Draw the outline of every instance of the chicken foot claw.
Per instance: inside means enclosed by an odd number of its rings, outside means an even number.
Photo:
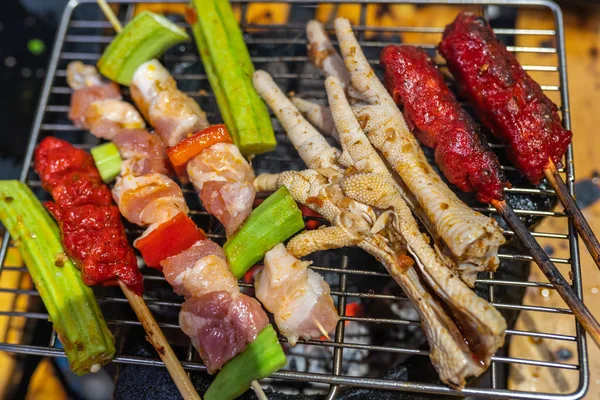
[[[297,96],[294,96],[289,99],[292,103],[305,118],[324,135],[333,137],[338,142],[340,141],[333,119],[331,112],[327,106],[321,105]]]
[[[273,111],[281,123],[289,138],[305,163],[310,168],[316,169],[321,168],[335,168],[339,169],[337,162],[340,153],[338,149],[329,145],[325,138],[307,121],[279,88],[270,75],[266,71],[259,70],[254,73],[253,80],[254,86],[259,94]]]
[[[280,175],[281,174],[274,174],[267,173],[257,176],[254,180],[254,185],[257,192],[274,192],[277,188],[277,181]]]
[[[303,257],[317,251],[341,248],[355,245],[361,240],[352,235],[346,230],[337,226],[327,226],[315,230],[305,231],[292,238],[287,245],[287,249],[294,257]]]
[[[478,348],[480,359],[487,363],[496,350],[503,344],[506,322],[499,312],[467,287],[446,265],[447,261],[438,256],[437,252],[430,246],[425,236],[420,231],[407,205],[398,194],[393,184],[389,178],[380,174],[357,174],[346,178],[341,184],[344,194],[350,198],[377,208],[393,210],[393,220],[392,227],[388,229],[388,234],[396,235],[416,261],[429,285],[451,310],[454,317],[461,322],[460,326],[467,329],[477,329],[478,334],[468,336],[477,337],[480,342]]]

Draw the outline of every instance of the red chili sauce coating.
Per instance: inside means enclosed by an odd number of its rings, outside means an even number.
[[[82,271],[83,279],[88,286],[117,279],[122,281],[140,296],[143,291],[143,278],[137,266],[136,257],[128,241],[118,208],[113,204],[110,190],[102,181],[90,154],[83,150],[75,148],[67,142],[53,137],[47,137],[38,146],[35,152],[34,167],[41,179],[43,188],[52,194],[53,201],[44,204],[57,221],[61,230],[62,239],[67,254]]]
[[[502,200],[504,196],[503,188],[507,185],[507,180],[496,157],[481,134],[476,123],[460,105],[445,83],[442,75],[426,52],[414,46],[401,46],[389,45],[380,54],[380,62],[385,70],[385,85],[397,104],[402,108],[407,123],[416,136],[424,145],[435,149],[435,161],[447,179],[461,190],[467,192],[475,191],[479,201],[487,203],[492,199]]]
[[[493,134],[507,145],[507,155],[518,171],[534,184],[538,184],[544,176],[543,170],[550,158],[558,165],[571,140],[572,133],[562,127],[557,106],[546,97],[540,87],[524,70],[511,52],[497,39],[487,21],[470,12],[461,12],[454,22],[446,27],[439,49],[455,79],[462,94],[469,99],[481,121],[491,129]]]

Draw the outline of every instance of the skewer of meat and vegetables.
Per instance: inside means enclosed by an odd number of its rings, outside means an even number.
[[[115,355],[114,341],[89,286],[117,279],[184,398],[200,398],[142,299],[143,279],[120,217],[146,230],[132,244],[148,267],[159,269],[174,291],[185,299],[178,317],[180,326],[215,379],[204,395],[206,399],[233,399],[252,387],[264,397],[256,381],[269,376],[287,364],[279,335],[292,346],[304,339],[328,338],[341,321],[328,283],[301,258],[317,251],[356,246],[378,259],[415,307],[430,348],[429,358],[445,385],[461,390],[469,378],[482,375],[505,340],[507,325],[499,311],[472,290],[478,273],[496,271],[499,265],[498,250],[506,241],[496,220],[471,209],[447,185],[428,162],[419,143],[434,149],[435,162],[449,183],[498,209],[595,342],[600,345],[600,326],[506,202],[503,189],[511,186],[475,121],[458,102],[427,53],[413,46],[387,46],[379,55],[386,82],[380,82],[363,53],[348,20],[339,17],[334,23],[341,53],[337,52],[320,22],[310,21],[306,26],[309,59],[324,73],[328,107],[294,96],[288,99],[266,71],[256,71],[228,1],[195,1],[186,15],[225,124],[212,125],[198,103],[177,88],[177,82],[157,59],[167,48],[187,38],[187,33],[163,17],[146,11],[133,19],[123,30],[109,8],[102,7],[118,33],[95,67],[74,60],[67,67],[67,81],[73,92],[68,116],[76,126],[107,142],[87,152],[51,136],[41,141],[35,152],[35,169],[53,200],[42,205],[24,183],[0,181],[0,218],[19,247],[75,373],[95,372]],[[485,19],[463,12],[446,29],[439,48],[459,86],[485,125],[507,145],[509,157],[519,172],[535,184],[545,176],[557,186],[555,165],[560,162],[573,135],[562,126],[556,108],[493,34]],[[277,146],[267,108],[273,112],[307,169],[255,175],[250,160],[253,155],[273,150]],[[181,186],[191,182],[205,210],[223,225],[227,240],[223,247],[210,240],[191,218]],[[254,279],[255,299],[241,291],[238,282],[261,259],[265,263]],[[305,227],[298,204],[307,207],[328,222],[328,226],[300,231]],[[128,86],[134,105],[123,100],[119,84]],[[273,193],[253,209],[258,192]],[[591,253],[598,254],[593,235],[588,235]]]

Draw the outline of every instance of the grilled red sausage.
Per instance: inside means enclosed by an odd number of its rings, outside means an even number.
[[[52,194],[54,201],[44,203],[60,226],[62,239],[67,254],[81,270],[84,282],[91,285],[119,279],[141,296],[143,290],[143,278],[137,266],[137,262],[134,252],[128,242],[118,208],[113,204],[110,190],[102,181],[90,154],[83,150],[75,148],[67,142],[53,137],[47,137],[38,146],[35,152],[34,167],[41,179],[43,188]]]
[[[486,20],[468,12],[463,12],[457,16],[454,22],[446,27],[439,50],[456,80],[462,94],[469,99],[481,121],[489,127],[494,135],[505,143],[508,157],[519,171],[534,184],[538,184],[544,176],[543,171],[550,157],[555,163],[560,163],[572,136],[571,132],[563,128],[556,105],[547,98],[538,84],[525,72],[516,59],[496,37]]]
[[[391,46],[385,47],[380,56],[380,62],[385,69],[385,85],[395,101],[403,110],[406,121],[420,141],[427,146],[435,149],[435,161],[447,179],[463,191],[468,192],[475,191],[479,201],[488,202],[492,199],[502,200],[504,196],[503,189],[507,184],[506,178],[495,155],[481,134],[476,124],[460,105],[445,83],[443,77],[427,53],[416,46]]]

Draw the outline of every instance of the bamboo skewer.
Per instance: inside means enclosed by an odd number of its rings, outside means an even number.
[[[256,395],[259,400],[268,400],[268,398],[262,389],[258,381],[255,380],[251,382],[251,387],[254,391]]]
[[[533,237],[511,207],[504,201],[492,200],[492,204],[504,218],[517,236],[522,242],[549,281],[554,287],[561,297],[572,311],[575,316],[599,348],[600,348],[600,325],[594,317],[556,267],[545,252]]]
[[[313,317],[313,322],[314,322],[316,326],[325,338],[326,337],[329,341],[330,339],[330,337],[328,333],[322,325],[317,319]]]
[[[600,268],[600,245],[590,226],[576,202],[559,173],[553,161],[550,158],[547,165],[544,169],[544,173],[547,179],[554,189],[567,214],[570,218],[578,233],[582,239],[598,268]]]
[[[179,391],[183,398],[187,400],[201,400],[201,399],[168,342],[142,297],[129,289],[123,282],[119,281],[119,284],[122,290],[146,332],[148,340],[156,350],[164,363]]]
[[[106,1],[107,0],[97,0],[97,4],[99,5],[105,16],[108,20],[117,33],[120,33],[122,30],[122,26],[120,22]]]

